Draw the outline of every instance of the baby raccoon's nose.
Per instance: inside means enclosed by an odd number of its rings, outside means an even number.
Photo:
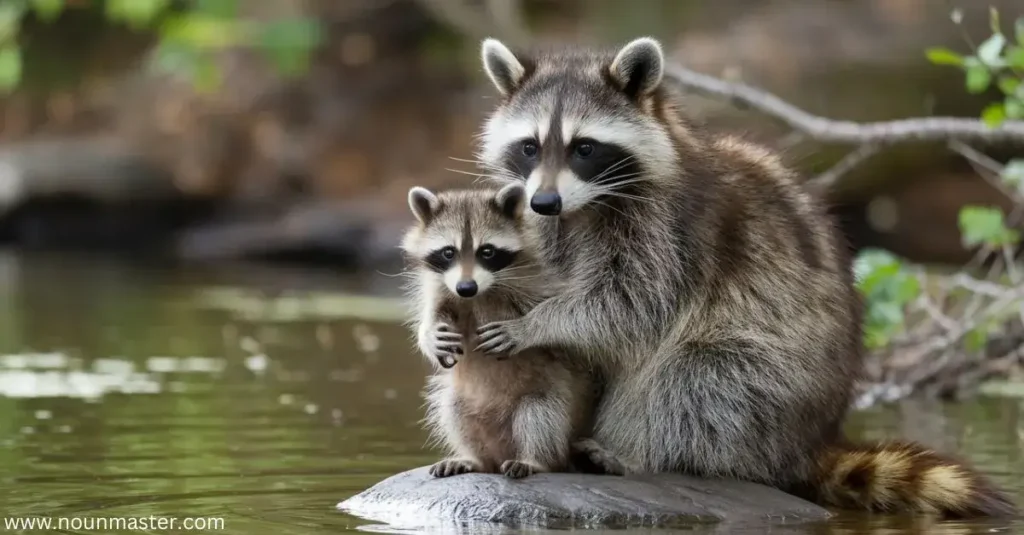
[[[557,191],[549,192],[539,191],[532,196],[530,203],[531,209],[540,215],[551,216],[559,215],[561,211],[562,205],[561,198]]]
[[[478,285],[473,279],[468,281],[459,281],[456,285],[455,290],[458,295],[465,298],[473,297],[478,291]]]

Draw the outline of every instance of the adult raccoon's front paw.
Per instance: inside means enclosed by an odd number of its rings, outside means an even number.
[[[520,344],[518,335],[519,331],[520,320],[508,320],[488,323],[478,328],[477,333],[478,342],[477,351],[490,354],[509,355],[517,352]]]
[[[443,368],[452,368],[456,363],[457,359],[456,355],[461,355],[464,353],[463,346],[463,336],[459,333],[454,331],[450,325],[446,323],[437,323],[429,334],[428,339],[429,352]]]

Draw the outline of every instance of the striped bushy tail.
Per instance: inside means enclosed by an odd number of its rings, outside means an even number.
[[[818,502],[824,505],[846,509],[888,512],[933,513],[949,518],[963,518],[993,516],[1011,516],[1017,513],[1015,504],[988,480],[962,462],[935,452],[916,443],[895,441],[872,444],[846,444],[829,448],[821,458],[819,476],[816,486]]]

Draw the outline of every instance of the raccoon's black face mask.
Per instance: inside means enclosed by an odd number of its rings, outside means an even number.
[[[557,216],[573,212],[593,203],[615,198],[630,198],[631,187],[643,179],[645,170],[675,160],[675,148],[666,130],[656,119],[645,112],[641,102],[660,87],[664,61],[659,43],[644,37],[629,43],[612,56],[590,55],[567,51],[548,55],[516,54],[494,39],[484,41],[482,52],[485,69],[503,100],[484,128],[482,157],[486,163],[499,170],[500,179],[525,181],[529,211],[542,216]]]

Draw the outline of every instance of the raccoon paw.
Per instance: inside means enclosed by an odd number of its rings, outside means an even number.
[[[478,467],[473,461],[462,459],[447,459],[436,463],[429,468],[429,474],[437,478],[441,478],[474,472],[478,472]]]
[[[477,329],[478,345],[475,349],[480,352],[492,354],[511,354],[516,352],[518,344],[514,334],[515,329],[518,325],[517,320],[510,320],[506,321],[498,321],[489,323],[482,326]]]
[[[452,368],[456,363],[457,359],[456,355],[461,355],[464,353],[463,346],[463,338],[461,334],[454,331],[450,325],[446,323],[437,323],[430,335],[430,343],[432,355],[443,368]]]
[[[588,473],[623,476],[627,471],[625,465],[609,450],[590,437],[573,442],[571,447],[573,463],[578,470]]]
[[[539,468],[525,461],[511,460],[506,460],[500,467],[500,471],[507,477],[514,479],[521,479],[540,472]]]

